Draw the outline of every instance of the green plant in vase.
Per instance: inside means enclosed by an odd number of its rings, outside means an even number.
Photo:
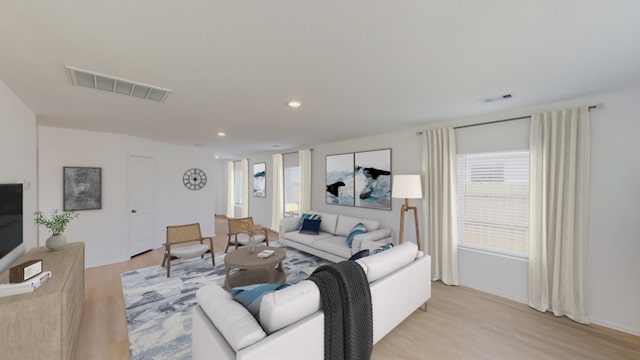
[[[46,241],[46,246],[51,250],[61,250],[67,242],[66,238],[63,234],[71,220],[76,218],[80,215],[75,212],[60,212],[56,208],[48,218],[42,211],[36,211],[34,214],[34,223],[38,225],[43,226],[48,229],[51,235]]]

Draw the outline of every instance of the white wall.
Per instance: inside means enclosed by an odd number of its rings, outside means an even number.
[[[396,174],[419,174],[421,165],[420,154],[421,145],[419,136],[416,136],[416,130],[405,130],[403,131],[390,133],[342,141],[333,143],[314,146],[311,153],[312,157],[311,186],[312,192],[311,209],[316,211],[364,217],[380,221],[383,227],[392,228],[396,242],[399,227],[400,208],[404,199],[392,199],[392,207],[391,211],[325,204],[325,156],[342,153],[392,148],[392,171]],[[257,162],[267,162],[267,197],[264,202],[257,201],[255,197],[250,196],[249,215],[262,220],[262,224],[271,224],[271,218],[273,175],[271,154],[261,154],[248,157],[250,165]],[[413,232],[413,219],[408,219],[405,223],[405,241],[415,242],[415,232]],[[420,207],[420,200],[410,200],[410,205]],[[421,222],[422,215],[421,209],[417,210]],[[223,204],[226,210],[226,199]],[[250,179],[249,185],[251,189],[252,184]]]
[[[254,223],[260,224],[266,227],[270,227],[271,225],[273,190],[272,158],[271,154],[261,154],[248,157],[249,175],[248,189],[249,195],[249,216],[253,217]],[[215,168],[218,173],[219,182],[216,207],[217,214],[226,215],[226,201],[227,197],[226,190],[227,174],[226,176],[227,166],[227,160],[216,160]],[[253,165],[257,163],[266,163],[266,197],[253,197]],[[241,207],[236,206],[235,209],[235,217],[241,217]]]
[[[70,241],[84,241],[86,245],[86,266],[90,267],[122,261],[130,258],[128,236],[128,219],[130,212],[127,195],[127,164],[129,155],[140,155],[155,158],[155,220],[154,229],[155,247],[160,247],[165,240],[166,226],[200,222],[203,235],[214,235],[214,215],[216,207],[216,181],[214,159],[211,151],[205,148],[177,146],[124,135],[46,127],[39,127],[39,208],[44,211],[62,208],[62,167],[67,166],[102,167],[102,210],[79,211],[81,217],[71,222],[65,233]],[[202,190],[193,191],[184,187],[182,180],[184,172],[191,168],[200,168],[207,174],[208,182]],[[40,233],[40,244],[44,243],[49,234],[43,229]]]
[[[23,188],[23,244],[0,260],[0,273],[9,268],[25,251],[37,246],[37,238],[36,227],[33,223],[33,214],[37,208],[37,165],[36,150],[37,138],[35,114],[0,80],[0,183],[24,183]]]
[[[399,132],[395,132],[321,145],[314,146],[312,153],[312,193],[311,206],[312,210],[362,217],[381,221],[381,227],[392,228],[394,241],[398,242],[400,209],[404,199],[392,199],[391,210],[384,210],[326,204],[326,185],[325,164],[327,155],[391,148],[391,166],[393,174],[420,174],[421,164],[421,145],[420,138],[413,129]],[[411,215],[405,222],[405,241],[416,242],[413,220]],[[413,200],[409,199],[410,206],[418,206],[418,217],[422,222],[422,210],[420,206],[420,200]]]
[[[591,134],[591,174],[589,244],[589,252],[587,276],[587,304],[589,317],[594,322],[635,334],[640,336],[640,260],[640,89],[632,91],[608,95],[599,98],[604,105],[602,109],[592,111]]]
[[[250,211],[249,215],[253,217],[254,223],[257,223],[269,228],[272,220],[271,216],[272,212],[273,192],[273,181],[272,156],[263,154],[255,156],[249,158],[249,205]],[[253,197],[253,163],[266,163],[265,172],[266,170],[266,197]]]
[[[226,203],[227,197],[227,160],[214,160],[214,173],[212,177],[216,188],[216,215],[226,215],[227,207]]]
[[[387,148],[392,148],[392,170],[394,174],[420,174],[421,142],[415,131],[432,128],[470,124],[528,115],[533,113],[601,103],[602,107],[591,111],[591,194],[587,280],[587,299],[588,313],[592,322],[634,334],[640,335],[640,311],[636,308],[640,301],[640,263],[637,259],[640,254],[640,132],[640,88],[630,88],[595,96],[578,98],[549,104],[424,125],[416,128],[315,146],[312,155],[312,210],[365,217],[380,220],[384,227],[392,227],[396,241],[399,228],[399,210],[402,200],[393,198],[391,211],[358,208],[325,204],[325,155]],[[459,249],[459,270],[461,284],[518,301],[527,302],[527,260],[467,249]],[[405,231],[405,240],[415,241],[411,228],[413,224],[410,220]],[[476,127],[477,136],[485,136],[483,127]],[[419,201],[410,200],[411,205],[421,206]],[[523,139],[519,138],[513,141],[519,143]],[[422,220],[422,208],[418,215]],[[250,206],[250,215],[255,210]]]
[[[637,277],[640,272],[640,217],[640,142],[640,88],[630,88],[596,96],[586,97],[528,108],[429,125],[429,127],[450,126],[509,118],[540,112],[596,104],[604,104],[591,112],[591,171],[589,241],[589,254],[587,270],[587,299],[588,317],[593,322],[640,336],[640,282]],[[461,284],[526,303],[527,295],[527,262],[520,259],[501,256],[459,248],[459,268]]]

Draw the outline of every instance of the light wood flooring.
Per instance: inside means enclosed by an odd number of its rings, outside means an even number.
[[[523,304],[464,287],[451,287],[438,283],[433,283],[427,312],[416,311],[374,347],[372,359],[619,359],[640,359],[640,338],[620,332],[593,325],[587,326],[576,323],[566,318],[557,318],[549,313],[540,313]],[[128,341],[120,273],[130,270],[160,264],[162,260],[162,249],[156,249],[125,262],[85,269],[85,299],[83,313],[75,359],[129,359]],[[226,218],[217,216],[214,248],[217,253],[223,251],[226,244]],[[273,233],[269,239],[277,239],[277,234]]]

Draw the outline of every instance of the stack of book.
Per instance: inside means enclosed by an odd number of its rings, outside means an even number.
[[[0,284],[0,297],[10,296],[32,292],[34,291],[42,285],[51,277],[51,271],[47,271],[41,273],[26,281],[19,283],[10,283]]]
[[[276,252],[273,250],[271,250],[267,249],[262,251],[257,254],[257,257],[262,259],[267,258],[271,256]]]

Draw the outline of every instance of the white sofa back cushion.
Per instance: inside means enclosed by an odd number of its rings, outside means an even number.
[[[371,220],[341,215],[338,217],[335,235],[337,235],[346,237],[351,231],[356,224],[360,223],[364,224],[368,231],[373,231],[379,229],[379,222],[375,220]]]
[[[353,254],[361,250],[370,250],[370,252],[392,241],[392,234],[391,229],[380,229],[371,231],[364,233],[355,235],[353,238],[352,248],[351,250]],[[381,241],[386,239],[386,241]]]
[[[233,300],[232,296],[218,285],[209,285],[199,289],[196,293],[196,297],[199,305],[218,330],[224,337],[230,346],[236,352],[266,337],[266,334],[252,315],[239,303]]]
[[[312,211],[311,213],[320,215],[321,219],[320,226],[320,231],[332,234],[335,234],[337,221],[338,219],[338,215],[334,214],[325,213]]]
[[[321,309],[320,294],[318,287],[312,281],[306,280],[289,287],[267,294],[262,298],[259,316],[261,326],[269,334],[288,326],[312,314]],[[418,254],[417,247],[414,243],[407,242],[386,251],[360,259],[356,261],[364,268],[369,283],[377,280],[415,260]]]
[[[321,309],[319,288],[310,280],[305,280],[292,286],[264,295],[261,302],[259,317],[260,325],[270,334],[312,314]]]
[[[369,283],[373,282],[402,267],[410,263],[415,260],[418,254],[417,244],[410,242],[406,242],[392,248],[373,255],[358,259],[357,261],[365,270]]]

